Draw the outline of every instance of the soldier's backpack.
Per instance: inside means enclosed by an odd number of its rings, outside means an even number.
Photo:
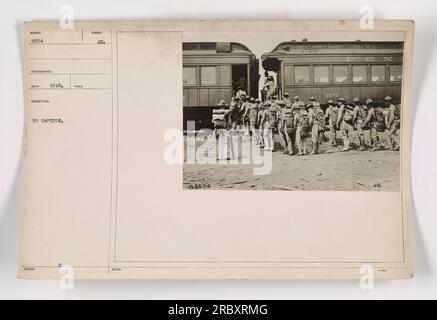
[[[375,108],[374,111],[374,116],[377,123],[377,127],[376,128],[379,132],[383,132],[385,129],[385,118],[384,111],[380,108]]]
[[[354,113],[352,109],[348,106],[344,108],[343,120],[347,123],[352,124],[353,120],[353,113]]]
[[[285,129],[287,133],[291,133],[295,131],[294,118],[294,114],[291,108],[286,108],[284,112],[285,124]]]
[[[258,105],[254,104],[250,107],[248,114],[249,120],[249,121],[252,125],[256,124],[258,120],[258,113],[259,113],[258,109]]]
[[[239,116],[239,111],[238,104],[234,101],[232,102],[231,103],[229,109],[229,120],[230,122],[234,122],[238,120]]]
[[[336,123],[338,119],[338,115],[339,111],[338,107],[332,107],[330,113],[330,117],[333,123]]]
[[[215,127],[215,128],[224,129],[226,128],[226,122],[227,124],[226,117],[226,110],[224,109],[214,109],[213,112],[212,117],[212,121]]]
[[[320,129],[324,129],[326,126],[325,114],[321,108],[320,107],[316,107],[315,109],[314,107],[314,112],[315,118],[320,124]]]
[[[308,112],[301,110],[299,113],[299,123],[301,127],[300,132],[301,137],[303,138],[308,136],[311,127],[310,125]]]
[[[302,112],[302,110],[299,114],[299,122],[302,127],[307,126],[311,125],[310,124],[309,121],[309,117],[308,112]]]
[[[396,119],[400,119],[401,115],[401,106],[400,104],[396,104],[395,107],[396,108],[395,111],[395,115]]]
[[[271,106],[268,110],[269,118],[269,125],[272,127],[276,127],[277,119],[277,109],[275,107]]]
[[[242,117],[246,111],[246,109],[250,107],[248,102],[245,102],[240,106],[239,110],[239,114],[241,118]]]
[[[401,120],[401,106],[402,105],[399,104],[395,105],[396,109],[396,111],[395,120],[397,128],[400,128]]]
[[[365,120],[367,118],[368,114],[368,107],[364,105],[362,105],[361,107],[360,105],[359,112],[359,117],[363,120]]]

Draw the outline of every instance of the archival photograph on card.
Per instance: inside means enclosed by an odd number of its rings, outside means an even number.
[[[364,30],[358,20],[307,21],[76,21],[74,30],[61,30],[57,22],[28,22],[24,27],[23,85],[26,134],[25,138],[23,218],[18,274],[20,278],[57,278],[72,270],[75,278],[146,279],[363,279],[363,274],[378,279],[410,278],[412,274],[410,245],[411,185],[411,112],[414,23],[410,21],[374,21],[374,29]]]
[[[183,189],[272,190],[368,191],[400,191],[401,122],[404,37],[402,32],[314,32],[192,32],[184,33],[183,52],[183,114],[184,146]]]

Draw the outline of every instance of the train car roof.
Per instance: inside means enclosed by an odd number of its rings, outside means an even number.
[[[183,42],[183,55],[206,55],[229,54],[254,55],[245,45],[240,43],[232,42]]]
[[[390,42],[384,41],[335,41],[325,42],[319,41],[315,42],[309,41],[290,41],[288,42],[283,42],[276,46],[274,50],[261,56],[262,65],[265,70],[277,70],[280,65],[280,60],[287,59],[288,57],[313,56],[319,56],[352,55],[359,54],[363,55],[374,54],[402,54],[404,45],[402,41],[394,41]]]
[[[299,54],[309,54],[308,50],[320,50],[317,52],[313,52],[314,54],[321,53],[327,53],[327,54],[336,52],[341,53],[352,53],[361,51],[366,52],[370,50],[395,50],[401,52],[403,49],[404,42],[400,41],[358,41],[332,41],[328,42],[316,41],[293,41],[283,42],[278,45],[270,52],[262,55],[262,59],[276,55]]]

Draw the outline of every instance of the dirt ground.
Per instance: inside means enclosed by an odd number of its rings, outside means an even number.
[[[271,173],[266,175],[253,175],[253,164],[184,164],[183,171],[183,183],[184,189],[213,189],[260,190],[298,190],[351,191],[398,191],[400,186],[400,151],[379,150],[375,151],[361,151],[355,150],[358,141],[357,136],[353,137],[352,150],[345,152],[340,152],[342,147],[340,138],[338,149],[331,153],[327,152],[329,145],[327,141],[320,145],[320,154],[303,156],[290,156],[283,154],[279,137],[275,135],[275,147],[277,151],[272,153],[273,163]],[[381,134],[382,141],[387,145],[389,140],[386,135]],[[199,137],[196,141],[196,146],[201,145],[204,140]],[[367,144],[369,141],[367,132]]]

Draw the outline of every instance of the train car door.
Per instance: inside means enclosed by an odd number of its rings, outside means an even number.
[[[246,94],[249,94],[248,81],[248,65],[244,64],[233,64],[232,67],[232,86],[234,95],[239,89],[245,90]]]

